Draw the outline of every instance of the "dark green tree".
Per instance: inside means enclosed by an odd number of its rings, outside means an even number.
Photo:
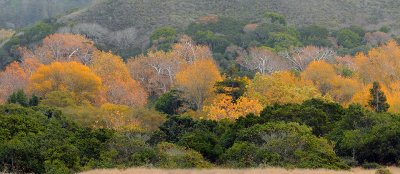
[[[161,27],[163,28],[156,29],[152,34],[150,37],[150,39],[152,43],[152,45],[156,46],[158,50],[167,51],[169,51],[171,48],[173,43],[176,41],[177,37],[177,32],[174,28],[168,27]]]
[[[388,26],[383,26],[378,30],[385,33],[390,33],[391,32],[391,28]]]
[[[220,82],[217,82],[215,85],[216,90],[215,92],[219,94],[225,94],[231,96],[232,96],[233,102],[237,102],[235,101],[240,98],[246,91],[246,86],[247,84],[246,79],[242,78],[226,78],[226,79]]]
[[[29,100],[29,106],[38,106],[39,102],[39,97],[35,96],[37,95],[32,95],[32,96]]]
[[[384,93],[381,89],[379,82],[375,82],[374,81],[373,86],[370,90],[371,99],[369,101],[369,106],[373,108],[376,112],[380,113],[383,112],[387,112],[390,106],[387,102],[387,101],[386,97]]]
[[[229,45],[229,41],[226,38],[226,37],[219,35],[211,31],[198,31],[194,36],[193,38],[196,42],[198,44],[205,45],[209,46],[211,50],[215,53],[224,53],[226,49]]]
[[[269,13],[265,13],[267,14],[265,15],[267,19],[270,19],[272,23],[278,22],[280,24],[286,26],[287,24],[286,17],[283,15],[277,13],[271,12],[267,12]]]
[[[176,90],[172,90],[169,92],[164,94],[159,98],[155,101],[155,108],[157,111],[165,113],[169,115],[175,115],[180,114],[180,111],[179,111],[183,106],[185,102],[183,98],[181,97],[182,93],[181,91]]]
[[[336,38],[338,42],[339,45],[344,47],[345,48],[353,48],[357,47],[361,45],[362,39],[360,35],[359,37],[359,34],[355,32],[350,29],[340,29],[336,35]]]
[[[212,162],[216,162],[216,161],[222,153],[223,152],[223,148],[222,147],[219,143],[219,139],[216,134],[210,131],[203,129],[196,129],[191,132],[183,135],[182,136],[177,144],[183,147],[186,147],[195,150],[199,152],[207,159]]]
[[[321,46],[325,47],[328,46],[332,46],[332,44],[330,40],[328,39],[329,35],[329,30],[326,28],[316,25],[310,25],[312,26],[307,26],[299,29],[300,37],[300,38],[304,45],[308,45]]]
[[[10,104],[20,104],[21,106],[25,106],[25,107],[29,105],[29,101],[26,95],[23,90],[17,90],[19,91],[15,92],[9,96],[8,100],[6,101]]]

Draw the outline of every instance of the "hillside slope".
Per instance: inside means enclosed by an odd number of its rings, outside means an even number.
[[[124,49],[144,49],[148,43],[149,36],[154,29],[163,26],[171,26],[182,29],[201,16],[209,14],[215,14],[220,16],[229,17],[250,22],[255,21],[263,17],[266,11],[278,12],[287,16],[290,25],[300,26],[313,24],[317,24],[332,28],[338,28],[353,25],[360,25],[368,29],[379,29],[379,27],[386,25],[396,29],[399,26],[400,14],[398,10],[400,6],[400,1],[394,0],[381,0],[377,1],[373,0],[217,0],[147,0],[103,0],[103,1],[87,9],[61,18],[62,23],[74,24],[69,27],[65,27],[60,30],[62,32],[70,32],[84,34],[95,40],[100,46]],[[396,34],[399,30],[391,30]]]
[[[17,28],[24,27],[46,18],[55,17],[59,15],[63,15],[67,11],[77,8],[81,8],[90,4],[93,0],[0,0],[0,28]]]

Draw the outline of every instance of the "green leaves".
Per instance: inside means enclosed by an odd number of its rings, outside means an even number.
[[[269,166],[289,167],[308,168],[320,168],[341,169],[348,168],[336,155],[332,147],[325,138],[319,138],[312,134],[311,129],[308,127],[297,123],[269,122],[269,123],[256,125],[239,131],[237,136],[236,143],[223,154],[221,160],[230,167],[246,167]]]
[[[380,85],[378,82],[374,82],[373,85],[372,89],[370,89],[370,93],[371,99],[369,100],[369,104],[375,111],[379,113],[382,112],[387,112],[390,106],[387,102],[387,101],[386,97],[384,93],[381,89]]]
[[[341,31],[340,29],[336,35],[338,42],[338,44],[344,47],[345,48],[353,48],[357,47],[361,45],[362,37],[364,36],[360,36],[356,33],[349,29],[342,29]]]

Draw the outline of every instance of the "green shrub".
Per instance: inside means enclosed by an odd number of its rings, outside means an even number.
[[[259,163],[259,161],[257,157],[257,155],[259,148],[254,144],[246,142],[237,142],[222,155],[220,159],[222,163],[228,167],[241,168],[257,167]]]
[[[383,169],[379,169],[374,173],[377,174],[392,174],[392,173],[389,169],[385,169],[381,168]]]
[[[190,148],[199,152],[207,159],[213,162],[215,162],[219,157],[222,153],[223,150],[219,142],[217,135],[207,130],[203,130],[197,129],[192,132],[188,133],[187,133],[182,136],[177,144],[184,147]]]
[[[292,166],[300,168],[318,168],[341,169],[345,169],[350,168],[338,158],[333,150],[333,146],[329,144],[327,140],[323,138],[319,138],[312,134],[311,130],[309,127],[295,123],[272,122],[262,125],[257,125],[241,130],[238,135],[237,141],[245,141],[253,143],[260,148],[259,155],[259,163],[268,166],[288,167]]]
[[[363,168],[368,169],[378,169],[383,167],[379,164],[377,163],[376,163],[364,163],[362,166]]]
[[[59,161],[60,160],[56,160],[54,161],[45,161],[45,170],[47,174],[67,174],[74,173],[68,169],[63,162]]]
[[[385,33],[390,33],[391,29],[389,26],[383,26],[378,30]]]
[[[315,99],[305,101],[302,105],[296,104],[279,105],[269,106],[264,109],[260,115],[261,123],[272,121],[276,121],[295,122],[299,123],[304,124],[312,128],[313,133],[318,136],[323,136],[328,134],[334,129],[335,125],[341,118],[344,113],[344,108],[340,105],[336,103],[326,102],[321,100]]]
[[[352,158],[353,157],[348,157],[346,158],[342,158],[345,164],[346,164],[351,167],[358,167],[359,165],[358,161],[357,160]]]
[[[155,150],[148,145],[142,140],[138,138],[128,138],[136,135],[129,135],[119,134],[112,139],[109,145],[109,149],[106,151],[111,151],[113,152],[110,157],[112,159],[109,159],[111,163],[116,166],[122,166],[127,168],[137,166],[147,166],[155,163],[157,158]]]
[[[158,161],[156,165],[157,167],[166,168],[209,168],[213,166],[208,162],[204,160],[203,156],[199,153],[193,150],[184,148],[171,143],[163,142],[159,144],[158,144],[156,148],[156,149],[158,156]]]
[[[95,131],[92,129],[79,127],[78,125],[66,119],[59,110],[49,107],[44,106],[28,108],[17,105],[1,105],[0,110],[0,171],[7,171],[19,173],[71,173],[79,171],[88,164],[100,159],[100,153],[105,150],[106,143],[112,135],[112,131]]]

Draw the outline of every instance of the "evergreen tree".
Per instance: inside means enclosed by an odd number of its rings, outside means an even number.
[[[38,97],[35,95],[33,95],[29,100],[29,106],[38,106],[39,102],[39,97]]]
[[[370,98],[369,103],[369,104],[375,111],[379,113],[383,112],[387,112],[390,106],[387,102],[387,101],[386,97],[384,93],[381,89],[380,85],[378,82],[374,82],[373,85],[372,89],[370,89],[371,100]]]
[[[180,113],[180,111],[179,111],[185,102],[181,96],[182,94],[182,92],[177,90],[171,90],[170,92],[163,94],[160,98],[155,101],[155,109],[160,112],[165,113],[169,115],[175,115]]]
[[[17,90],[19,91],[15,92],[9,96],[8,100],[6,101],[11,104],[11,103],[16,104],[20,104],[21,106],[25,106],[25,107],[29,105],[28,99],[26,95],[23,90]]]

